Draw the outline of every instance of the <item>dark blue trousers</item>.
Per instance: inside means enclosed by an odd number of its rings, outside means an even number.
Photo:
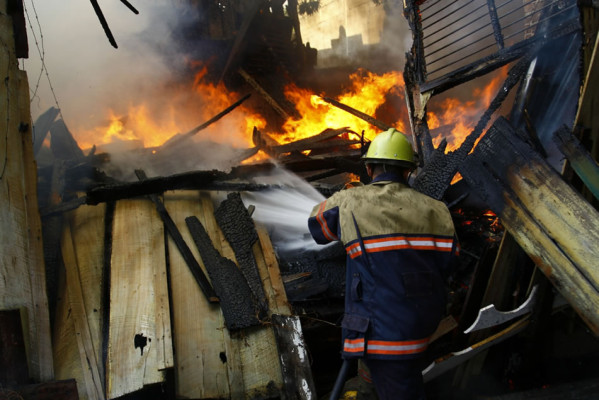
[[[370,371],[370,375],[377,392],[379,400],[424,400],[425,396],[424,385],[422,377],[422,368],[420,359],[401,360],[389,360],[365,359],[363,360]]]

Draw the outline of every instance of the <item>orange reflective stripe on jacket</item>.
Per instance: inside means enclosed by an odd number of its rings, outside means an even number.
[[[402,236],[387,237],[372,239],[365,239],[363,242],[367,252],[370,253],[393,250],[405,249],[424,250],[431,250],[445,252],[451,252],[453,248],[454,242],[453,238],[429,236],[414,237]],[[352,258],[362,255],[362,251],[359,241],[346,247],[347,254]]]

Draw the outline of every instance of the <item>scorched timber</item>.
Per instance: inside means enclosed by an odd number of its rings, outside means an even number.
[[[197,247],[204,265],[209,275],[215,290],[220,300],[220,304],[227,328],[232,331],[260,324],[257,318],[257,310],[253,294],[243,275],[234,262],[227,258],[221,256],[214,246],[207,232],[197,217],[193,216],[185,219],[186,224]]]
[[[266,313],[268,306],[265,293],[262,285],[252,247],[258,240],[258,236],[253,221],[244,205],[238,192],[229,193],[226,200],[221,203],[215,212],[215,218],[225,237],[232,247],[241,270],[247,281],[257,301],[261,313]]]

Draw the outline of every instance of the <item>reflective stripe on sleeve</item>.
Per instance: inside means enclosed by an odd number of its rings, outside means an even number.
[[[345,352],[352,353],[360,353],[364,352],[364,342],[365,344],[364,338],[361,338],[357,339],[345,339],[343,349]]]
[[[317,213],[316,218],[321,228],[321,230],[326,239],[331,240],[329,241],[334,241],[338,240],[337,236],[331,232],[331,231],[327,224],[326,220],[324,216],[324,211],[326,203],[326,201],[322,202]]]

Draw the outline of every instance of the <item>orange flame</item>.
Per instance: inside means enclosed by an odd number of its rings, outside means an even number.
[[[472,131],[476,124],[495,96],[499,88],[507,75],[508,67],[504,66],[497,75],[496,73],[492,78],[489,83],[482,87],[476,87],[469,96],[469,100],[463,101],[455,97],[445,97],[439,102],[435,102],[434,97],[429,103],[429,111],[427,115],[429,129],[432,131],[436,130],[443,130],[433,138],[433,142],[436,148],[444,137],[447,139],[447,145],[446,152],[454,150],[458,148]]]
[[[300,120],[288,119],[283,126],[284,133],[276,138],[283,143],[290,142],[315,135],[328,128],[337,129],[347,127],[360,135],[363,130],[366,138],[371,139],[380,131],[365,121],[347,112],[329,104],[308,90],[299,88],[294,85],[289,85],[286,89],[285,94],[288,99],[295,104],[298,111],[302,116]],[[403,98],[403,77],[399,72],[395,71],[379,75],[369,72],[360,70],[350,75],[351,87],[344,93],[339,96],[336,100],[368,115],[374,116],[378,108],[386,102],[388,94],[398,95]],[[403,121],[382,121],[386,123],[392,123],[399,131],[405,131]]]
[[[196,75],[191,91],[184,86],[161,87],[152,97],[163,99],[159,103],[145,100],[139,104],[130,104],[125,111],[107,110],[106,122],[90,129],[79,129],[77,137],[79,145],[87,149],[94,144],[102,145],[118,141],[138,141],[143,147],[152,147],[159,146],[176,134],[187,132],[210,119],[238,100],[242,96],[237,93],[229,91],[221,84],[216,85],[205,81],[208,70],[205,65]],[[252,147],[252,132],[254,127],[261,129],[267,125],[265,119],[242,104],[226,116],[196,134],[197,138],[208,139],[220,143],[226,143],[238,148]]]
[[[78,131],[78,142],[82,147],[118,141],[132,141],[146,147],[158,147],[177,133],[184,133],[213,117],[239,99],[240,95],[225,88],[223,84],[207,83],[208,66],[198,64],[200,70],[195,76],[191,91],[189,86],[174,85],[160,88],[157,96],[143,96],[165,99],[158,105],[148,101],[128,106],[126,110],[108,110],[105,124],[90,129]],[[301,118],[297,119],[290,118],[282,125],[282,132],[270,133],[281,144],[316,135],[326,129],[347,127],[359,135],[363,132],[367,139],[372,140],[380,130],[363,120],[326,102],[312,91],[289,84],[285,89],[285,95],[295,106]],[[359,70],[350,75],[350,86],[335,99],[346,105],[389,124],[406,133],[407,112],[394,104],[405,104],[402,73],[394,71],[378,75],[364,70]],[[457,148],[471,131],[483,112],[489,105],[507,72],[507,66],[483,88],[474,90],[467,101],[446,97],[439,102],[429,101],[428,123],[431,130],[445,128],[433,139],[436,147],[444,136],[448,141],[447,151]],[[252,111],[245,103],[195,136],[199,139],[207,139],[241,148],[253,147],[252,134],[254,126],[262,131],[267,125],[266,121],[259,113]]]

